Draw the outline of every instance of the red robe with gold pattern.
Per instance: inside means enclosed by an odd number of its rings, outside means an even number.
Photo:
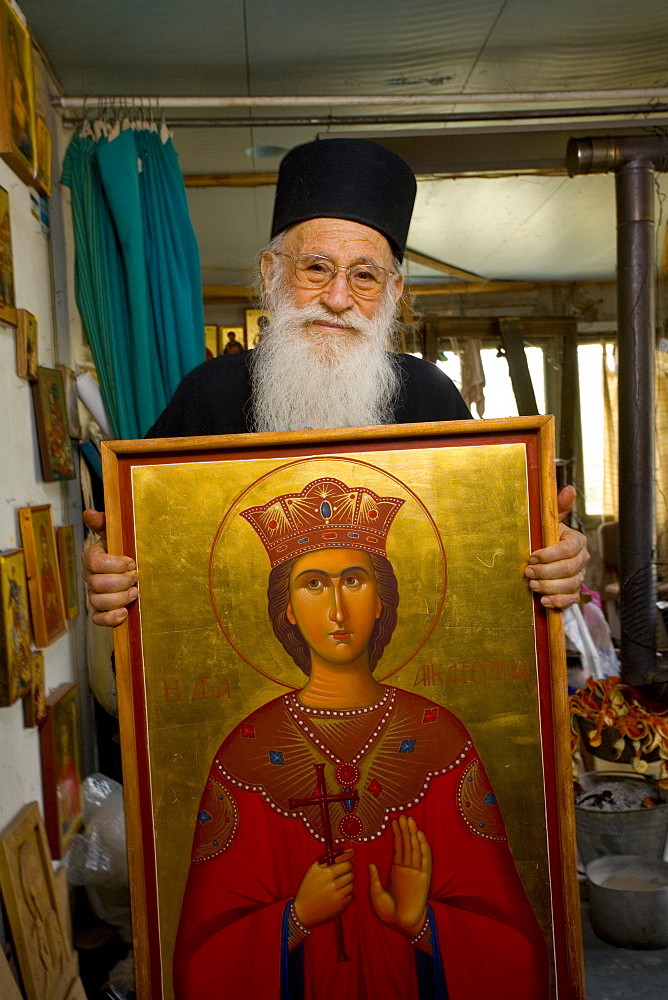
[[[507,842],[501,814],[482,764],[466,728],[451,712],[417,695],[388,687],[378,705],[367,709],[333,712],[303,708],[295,693],[278,698],[252,714],[226,738],[215,757],[201,802],[174,958],[174,986],[177,1000],[244,997],[262,1000],[418,1000],[430,996],[461,1000],[545,1000],[548,995],[547,946],[521,884]],[[296,950],[303,984],[296,989],[287,971],[286,911],[310,865],[323,854],[323,834],[317,805],[290,810],[289,799],[313,797],[316,784],[315,764],[324,762],[328,793],[341,792],[339,763],[352,763],[357,770],[358,803],[329,805],[334,841],[354,844],[355,898],[342,917],[349,962],[337,964],[333,923],[317,926]],[[412,816],[432,847],[433,863],[429,900],[435,956],[425,974],[425,957],[406,938],[379,921],[370,902],[368,864],[374,861],[385,886],[393,858],[392,820],[403,812]],[[348,783],[354,771],[340,769]]]

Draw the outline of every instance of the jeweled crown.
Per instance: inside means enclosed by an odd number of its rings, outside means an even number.
[[[380,497],[366,486],[348,486],[338,479],[323,477],[309,483],[301,492],[281,495],[260,506],[252,507],[240,512],[258,534],[268,554],[272,569],[289,559],[321,548],[353,548],[385,556],[387,535],[394,519],[405,500],[391,497]]]

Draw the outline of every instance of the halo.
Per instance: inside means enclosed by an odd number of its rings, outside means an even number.
[[[434,519],[424,503],[411,487],[387,470],[360,459],[344,456],[319,455],[295,459],[271,470],[254,480],[237,495],[227,508],[219,524],[211,547],[208,571],[208,587],[212,608],[218,625],[226,640],[240,658],[259,674],[277,684],[290,690],[298,690],[303,686],[287,682],[264,668],[242,650],[240,642],[235,640],[219,609],[214,580],[217,550],[232,518],[247,501],[248,495],[260,485],[273,477],[299,465],[307,465],[313,462],[344,462],[369,469],[398,485],[416,502],[432,530],[440,562],[440,588],[435,610],[420,639],[401,661],[377,679],[382,683],[398,672],[418,654],[432,634],[440,618],[446,594],[447,584],[447,568],[445,550],[441,536]],[[257,550],[267,559],[261,542],[257,539]],[[273,630],[267,617],[267,627],[273,639]]]

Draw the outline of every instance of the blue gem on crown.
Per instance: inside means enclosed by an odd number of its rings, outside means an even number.
[[[328,501],[323,501],[320,506],[320,511],[323,518],[327,519],[331,518],[332,514],[332,510],[331,506]]]

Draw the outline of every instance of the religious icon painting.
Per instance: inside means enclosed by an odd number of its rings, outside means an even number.
[[[16,346],[16,370],[18,376],[33,381],[37,381],[38,355],[38,336],[37,317],[26,310],[20,308],[17,313]]]
[[[218,355],[218,329],[216,325],[205,325],[204,329],[205,351],[205,359],[210,360]]]
[[[0,186],[0,320],[10,325],[17,326],[17,312],[15,306],[15,292],[9,197],[8,192]]]
[[[256,347],[260,341],[264,330],[272,322],[272,312],[262,309],[250,308],[245,310],[246,347],[250,350]]]
[[[26,567],[31,615],[35,645],[40,648],[48,646],[66,631],[65,609],[62,592],[51,505],[40,505],[19,509],[19,517]]]
[[[37,379],[33,386],[33,399],[43,478],[47,482],[66,480],[76,478],[76,469],[67,416],[67,404],[62,373],[55,369],[37,366]]]
[[[42,767],[45,824],[52,855],[56,860],[63,856],[83,821],[81,787],[80,743],[76,691],[76,684],[61,684],[46,700],[46,717],[40,729],[40,743]]]
[[[36,182],[39,189],[47,198],[51,196],[52,176],[52,141],[51,134],[44,119],[40,115],[36,115]]]
[[[77,377],[74,371],[64,364],[56,364],[57,370],[61,372],[63,383],[66,405],[67,419],[70,437],[78,440],[82,440],[83,436],[79,414],[79,400],[77,386]]]
[[[218,329],[218,354],[242,353],[246,349],[245,334],[245,328],[242,326],[220,326]]]
[[[30,689],[23,700],[24,714],[24,724],[26,728],[33,728],[42,724],[47,715],[44,665],[44,654],[40,651],[32,652],[32,675]]]
[[[59,565],[66,618],[71,619],[79,615],[79,593],[78,589],[79,573],[73,524],[56,528],[56,533]]]
[[[26,1000],[67,1000],[71,997],[85,997],[78,974],[78,961],[68,941],[69,914],[64,911],[56,888],[50,852],[38,803],[32,802],[25,806],[0,835],[0,887],[8,918]]]
[[[18,13],[4,0],[0,5],[0,154],[19,177],[30,186],[34,183],[36,154],[35,102],[31,35]]]
[[[31,668],[32,662],[28,592],[24,558],[22,549],[0,553],[0,586],[1,598],[0,611],[2,627],[2,635],[0,643],[0,705],[11,705],[18,699],[27,695],[31,686]]]
[[[137,560],[141,593],[125,624],[114,631],[140,1000],[189,1000],[215,994],[223,980],[230,995],[312,1000],[448,996],[450,1000],[581,1000],[583,993],[563,641],[560,620],[533,597],[522,574],[529,552],[557,539],[552,418],[538,417],[300,433],[233,436],[179,441],[102,443],[110,547]]]

